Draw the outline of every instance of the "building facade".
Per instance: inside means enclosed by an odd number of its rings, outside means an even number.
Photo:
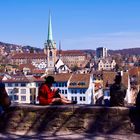
[[[33,64],[38,63],[45,62],[46,63],[47,62],[46,55],[43,53],[18,53],[14,54],[11,58],[11,64],[17,65],[24,64],[28,64],[35,63]]]
[[[79,103],[77,104],[91,104],[92,100],[93,100],[94,88],[92,81],[92,76],[89,74],[75,74],[67,73],[69,74],[63,73],[59,74],[55,74],[51,76],[54,76],[56,82],[57,83],[53,84],[53,88],[59,88],[61,94],[63,94],[67,99],[71,100],[75,100]],[[38,95],[38,89],[41,84],[42,83],[44,82],[44,78],[36,78],[30,75],[31,76],[28,75],[24,76],[16,76],[9,78],[4,79],[3,81],[5,85],[6,89],[7,92],[11,99],[13,103],[36,103],[37,105],[38,101],[37,99]]]
[[[71,68],[75,66],[77,66],[79,68],[84,68],[89,61],[89,57],[88,59],[87,54],[81,51],[76,50],[73,50],[69,51],[61,51],[61,58],[64,63],[69,67]]]
[[[108,56],[107,52],[107,48],[101,47],[100,47],[96,49],[96,58],[98,59],[103,58],[103,59],[107,57]]]
[[[101,71],[102,70],[113,70],[115,68],[116,64],[115,60],[101,59],[97,62],[97,70]]]

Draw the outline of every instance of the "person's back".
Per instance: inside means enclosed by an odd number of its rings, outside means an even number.
[[[11,101],[7,93],[5,88],[5,84],[0,81],[0,106],[4,109],[8,108],[11,104]]]
[[[119,75],[120,76],[117,75],[115,79],[115,83],[110,87],[110,106],[124,106],[124,99],[126,95],[126,90],[125,86],[121,83],[121,76]]]
[[[140,91],[139,91],[136,98],[136,107],[139,108],[140,108]]]

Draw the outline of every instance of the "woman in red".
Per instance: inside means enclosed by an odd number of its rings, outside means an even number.
[[[54,78],[55,77],[49,76],[46,78],[45,79],[45,83],[42,84],[39,88],[38,96],[39,104],[42,105],[57,104],[71,104],[73,103],[74,104],[78,102],[71,101],[66,99],[63,95],[59,94],[59,90],[58,89],[56,90],[52,90],[51,88],[53,83],[55,83]]]

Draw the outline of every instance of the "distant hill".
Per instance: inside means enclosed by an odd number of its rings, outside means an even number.
[[[36,51],[34,52],[39,52],[44,51],[42,49],[30,46],[25,46],[14,44],[7,43],[1,42],[0,43],[0,48],[1,48],[5,51],[3,52],[10,53],[13,51],[17,51],[17,52],[21,51],[26,52],[31,52]]]
[[[140,55],[140,48],[131,48],[127,49],[115,50],[109,50],[110,55],[111,54],[112,54],[116,53],[114,54],[119,53],[122,55],[127,55],[125,54],[134,55]]]
[[[128,49],[114,50],[108,50],[108,53],[112,55],[115,54],[119,54],[124,55],[128,54],[126,55],[140,55],[140,48],[128,48]],[[93,55],[95,55],[95,50],[92,50],[89,49],[85,50],[81,50],[84,51]]]
[[[8,43],[0,42],[0,48],[4,48],[3,49],[6,53],[10,53],[12,51],[18,51],[22,50],[24,52],[41,52],[44,50],[36,47],[26,45],[28,46],[25,46],[13,44]],[[129,55],[140,55],[140,48],[129,48],[129,49],[113,50],[108,50],[108,53],[112,55],[115,54],[120,53],[118,54],[124,55],[128,54]],[[95,54],[95,50],[90,49],[86,49],[84,50],[80,50],[83,51],[90,54],[92,55],[90,56],[94,56]]]
[[[11,44],[7,43],[0,42],[0,48],[1,48],[5,51],[3,52],[9,53],[14,50],[21,50],[22,48],[22,46],[20,45]]]

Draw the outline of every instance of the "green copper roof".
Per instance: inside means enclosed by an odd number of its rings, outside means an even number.
[[[49,13],[49,17],[48,28],[48,36],[47,40],[52,41],[53,41],[52,33],[52,29],[51,18],[51,13]]]

